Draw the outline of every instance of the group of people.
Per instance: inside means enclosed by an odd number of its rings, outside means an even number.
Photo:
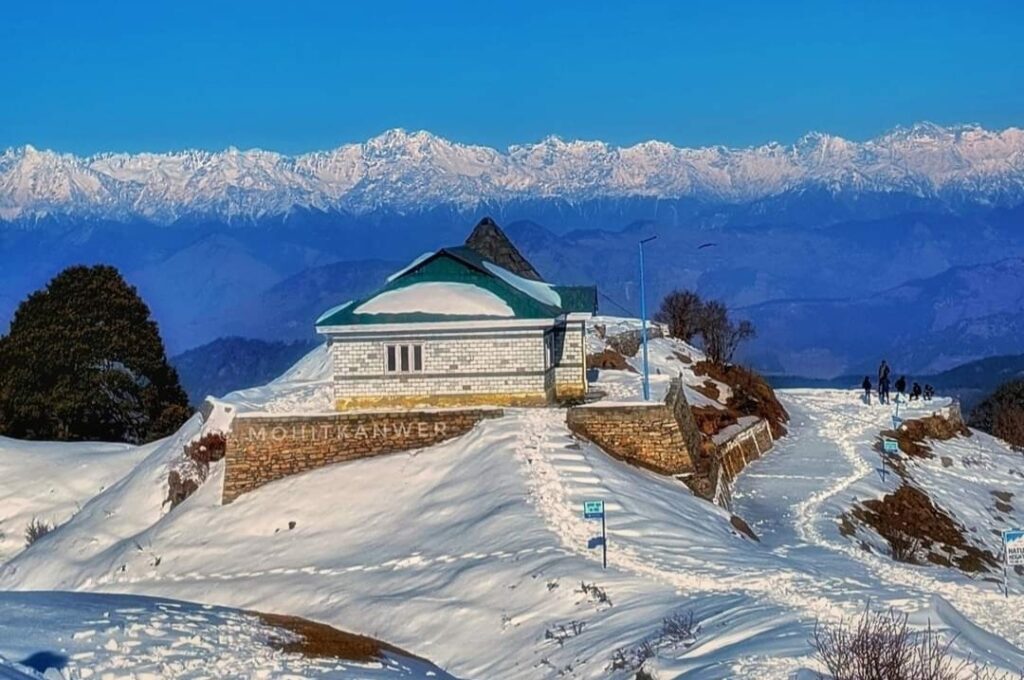
[[[893,385],[898,395],[908,396],[909,400],[918,400],[931,401],[934,395],[934,387],[928,383],[923,387],[917,382],[913,382],[908,394],[907,389],[907,380],[905,376],[900,376]],[[890,404],[890,368],[886,360],[882,360],[878,370],[877,393],[880,404]],[[871,404],[872,384],[870,376],[865,376],[862,386],[864,390],[864,399],[867,404]]]

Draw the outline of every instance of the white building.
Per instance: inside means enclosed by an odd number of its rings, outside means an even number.
[[[316,323],[317,331],[327,337],[334,369],[334,393],[337,409],[471,405],[534,405],[581,399],[586,393],[585,320],[596,312],[596,287],[560,286],[546,284],[490,220],[483,220],[465,246],[445,248],[426,255],[390,277],[384,287],[367,297],[327,311]],[[528,276],[513,273],[509,266]]]

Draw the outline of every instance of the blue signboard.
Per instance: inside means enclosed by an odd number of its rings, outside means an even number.
[[[895,439],[887,438],[883,438],[883,451],[888,454],[899,454],[899,448],[898,443]]]
[[[1003,568],[1004,588],[1004,593],[1008,598],[1008,567],[1016,567],[1024,565],[1024,530],[1006,530],[1002,531],[1004,560]]]
[[[601,536],[595,537],[588,539],[588,549],[602,547],[602,563],[604,568],[607,568],[607,546],[605,512],[604,501],[598,500],[592,500],[583,502],[583,515],[586,520],[601,520]]]
[[[1010,566],[1015,566],[1024,565],[1024,530],[1008,530],[1003,532],[1006,562]]]
[[[583,515],[585,519],[603,519],[604,515],[604,501],[585,501],[583,505]]]
[[[893,429],[899,429],[903,422],[903,419],[898,416],[893,415],[892,419]]]

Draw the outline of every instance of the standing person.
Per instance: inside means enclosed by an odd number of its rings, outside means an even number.
[[[872,404],[870,399],[872,388],[872,384],[870,380],[869,376],[865,376],[861,386],[864,390],[864,402],[868,405]]]
[[[886,361],[883,358],[878,370],[878,385],[879,399],[880,403],[885,404],[889,402],[890,368]]]
[[[921,400],[922,390],[920,383],[914,382],[910,396],[910,400]]]
[[[929,384],[924,385],[924,401],[931,401],[934,395],[935,390],[933,386]]]
[[[894,386],[897,392],[901,396],[905,394],[906,390],[906,376],[900,376],[896,381]]]

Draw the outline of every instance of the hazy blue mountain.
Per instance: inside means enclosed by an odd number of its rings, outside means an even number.
[[[914,280],[878,293],[839,299],[798,299],[766,302],[737,311],[757,324],[760,335],[746,351],[747,358],[757,365],[780,367],[776,372],[814,377],[870,372],[882,357],[906,372],[933,373],[982,357],[1019,352],[1024,324],[1024,259],[1018,257],[987,264],[955,267],[935,276]]]
[[[222,327],[241,335],[267,339],[308,340],[315,337],[314,321],[325,311],[341,303],[362,297],[383,285],[388,275],[401,268],[406,263],[375,260],[340,262],[306,269],[252,296],[226,319]]]
[[[221,338],[173,357],[169,360],[175,368],[192,404],[197,406],[207,396],[221,396],[232,391],[264,384],[279,376],[316,345],[313,341],[274,342],[238,337]]]
[[[0,155],[0,233],[0,331],[21,299],[69,264],[106,262],[117,266],[150,305],[172,354],[230,335],[272,340],[309,338],[320,311],[371,290],[391,271],[427,250],[462,242],[481,216],[492,215],[545,278],[562,284],[598,284],[603,313],[639,314],[638,240],[657,234],[646,250],[649,308],[674,288],[687,287],[716,298],[758,323],[759,336],[742,357],[765,371],[827,376],[859,371],[883,353],[915,370],[938,370],[988,354],[1012,352],[1023,328],[1018,267],[991,264],[1024,255],[1024,132],[921,124],[860,143],[813,133],[790,145],[771,144],[748,149],[681,149],[653,141],[627,148],[552,138],[502,151],[452,143],[427,133],[390,132],[361,144],[294,157],[260,151],[186,152],[167,154],[106,154],[85,158],[21,148]]]
[[[1014,379],[1024,378],[1024,354],[990,356],[963,364],[941,372],[916,374],[904,371],[900,365],[895,366],[897,375],[906,375],[909,385],[916,381],[922,385],[931,384],[943,396],[952,396],[960,400],[963,411],[968,412],[1000,385]],[[768,376],[769,381],[776,389],[795,388],[831,388],[860,390],[864,374],[858,373],[826,378],[810,378],[801,376],[785,375]],[[874,384],[875,371],[867,371]]]

